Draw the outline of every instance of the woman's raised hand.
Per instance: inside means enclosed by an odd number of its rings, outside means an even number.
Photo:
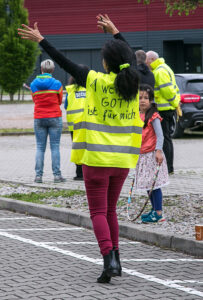
[[[22,27],[26,28],[24,29],[18,28],[18,34],[21,35],[22,40],[23,39],[27,39],[35,42],[39,42],[38,43],[44,39],[44,38],[40,33],[38,29],[37,22],[34,23],[34,28],[32,28],[24,24],[22,24]]]
[[[119,34],[119,31],[115,26],[106,13],[105,15],[100,14],[96,17],[97,19],[97,27],[113,35],[117,34],[118,32]]]

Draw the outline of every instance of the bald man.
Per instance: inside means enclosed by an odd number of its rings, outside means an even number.
[[[178,86],[177,86],[174,74],[170,67],[166,64],[164,59],[159,57],[158,53],[151,51],[146,52],[147,57],[146,62],[148,66],[154,74],[155,82],[155,86],[154,90],[155,100],[160,114],[163,119],[161,123],[164,136],[164,141],[163,150],[165,154],[167,162],[169,174],[173,174],[174,170],[173,163],[174,153],[173,144],[170,133],[170,129],[173,123],[174,113],[179,104],[180,100],[180,94]]]

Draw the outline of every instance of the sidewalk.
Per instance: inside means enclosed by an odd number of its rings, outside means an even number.
[[[33,128],[33,120],[34,104],[32,103],[28,103],[24,104],[18,103],[20,104],[0,104],[1,117],[0,124],[0,129],[7,128],[13,128],[26,129]],[[63,122],[66,122],[66,113],[62,103],[61,107],[62,113]]]

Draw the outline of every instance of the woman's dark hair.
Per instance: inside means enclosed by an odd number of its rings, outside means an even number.
[[[146,111],[145,116],[144,124],[143,128],[146,128],[147,125],[149,120],[155,112],[158,112],[156,103],[152,102],[154,101],[154,92],[151,86],[147,84],[141,84],[139,88],[139,90],[147,93],[149,98],[150,104],[150,106],[148,110]]]
[[[120,40],[112,40],[107,42],[106,42],[102,50],[102,54],[103,58],[107,64],[108,72],[113,72],[117,74],[114,84],[117,93],[126,100],[129,101],[136,97],[139,87],[139,76],[134,67],[131,66],[120,70],[120,65],[128,63],[131,65],[133,61],[134,54],[130,47],[124,42]]]

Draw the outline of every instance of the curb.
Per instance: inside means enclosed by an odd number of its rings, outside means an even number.
[[[34,132],[29,131],[31,132],[22,132],[18,131],[20,132],[2,132],[1,131],[0,136],[14,136],[29,135],[34,135]]]
[[[120,236],[126,238],[155,245],[161,247],[183,252],[184,253],[203,258],[203,241],[196,241],[189,238],[182,238],[181,236],[168,234],[167,232],[155,229],[151,230],[142,230],[135,225],[137,224],[130,224],[123,222],[119,222],[119,230]],[[51,207],[44,205],[32,203],[11,199],[0,197],[0,209],[10,210],[11,211],[20,213],[24,213],[39,217],[45,218],[64,223],[83,227],[88,229],[92,229],[92,224],[88,214],[83,212],[75,211],[65,208],[59,208]]]

